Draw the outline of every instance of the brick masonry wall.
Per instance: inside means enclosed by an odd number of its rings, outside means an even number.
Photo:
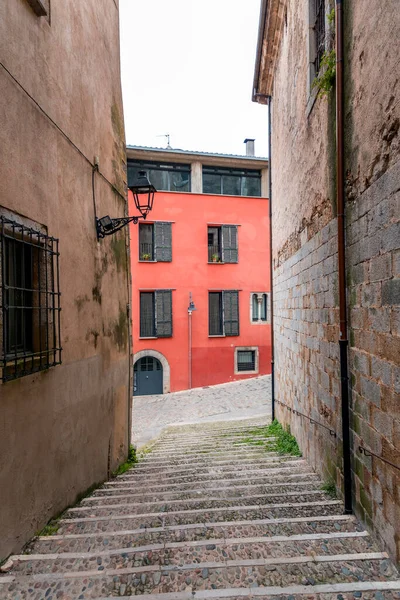
[[[400,557],[400,472],[376,458],[365,456],[358,451],[360,444],[376,454],[400,466],[400,160],[356,199],[347,203],[347,262],[350,338],[350,365],[352,381],[352,404],[353,456],[355,505],[357,513],[376,533],[394,556]]]
[[[340,406],[338,328],[339,321],[337,284],[337,219],[332,219],[319,231],[307,240],[307,228],[300,233],[299,238],[306,240],[299,250],[277,268],[274,273],[274,315],[276,374],[276,396],[280,401],[309,416],[332,430],[340,432]],[[316,425],[278,405],[277,410],[278,419],[289,425],[297,438],[301,448],[312,464],[328,480],[332,480],[341,485],[341,444],[324,428]]]
[[[362,2],[345,3],[345,134],[347,275],[349,316],[349,366],[351,381],[352,458],[355,508],[358,514],[383,542],[394,558],[400,559],[400,472],[378,459],[364,456],[359,450],[360,444],[400,466],[400,339],[399,335],[400,193],[400,112],[399,93],[400,69],[395,42],[400,34],[400,16],[397,0],[388,0],[384,3],[372,3],[369,13]],[[303,452],[324,479],[333,481],[342,489],[341,403],[340,396],[335,168],[335,94],[310,102],[307,47],[309,0],[287,0],[284,4],[284,17],[272,91],[272,184],[274,292],[274,332],[277,399],[337,432],[337,439],[326,430],[277,404],[277,417],[282,423],[289,424]],[[333,6],[326,2],[327,11]]]

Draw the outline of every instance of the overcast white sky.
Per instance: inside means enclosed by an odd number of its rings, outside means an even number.
[[[172,148],[239,154],[246,154],[243,140],[247,137],[256,139],[256,156],[267,156],[267,107],[250,102],[251,96],[257,38],[260,0],[120,0],[122,81],[127,144],[166,147],[166,139],[157,135],[170,133]]]

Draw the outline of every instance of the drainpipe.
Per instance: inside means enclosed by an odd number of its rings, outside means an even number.
[[[269,230],[270,252],[270,314],[271,336],[271,416],[273,421],[275,418],[275,382],[274,359],[274,340],[273,317],[273,268],[272,245],[272,186],[271,163],[271,151],[272,147],[271,134],[272,130],[271,117],[271,104],[272,100],[271,96],[268,96],[268,169],[269,191]]]
[[[343,74],[343,0],[336,0],[336,9],[335,13],[336,23],[336,135],[337,148],[336,165],[336,191],[338,235],[338,269],[340,326],[339,335],[341,393],[342,432],[343,444],[344,508],[346,514],[352,513],[352,482],[351,475],[350,442],[349,397],[347,316],[346,295],[345,248],[345,213],[344,170],[344,109]]]

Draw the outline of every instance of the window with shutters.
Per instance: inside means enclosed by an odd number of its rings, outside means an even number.
[[[172,337],[172,290],[156,290],[150,291],[140,292],[140,338],[151,338]]]
[[[208,248],[208,263],[238,263],[238,227],[235,225],[223,225],[221,226],[208,226],[207,234]]]
[[[257,324],[267,323],[269,320],[269,294],[260,292],[257,293],[253,292],[250,296],[250,319],[253,324],[259,323]]]
[[[318,75],[321,69],[321,61],[326,50],[329,50],[330,40],[333,32],[334,24],[329,24],[326,15],[326,0],[309,0],[308,10],[309,16],[308,39],[308,107],[307,112],[310,113],[315,100],[317,96],[318,89],[312,85]]]
[[[164,262],[172,262],[172,224],[169,222],[157,222],[153,223],[139,223],[139,261]]]
[[[259,372],[259,351],[258,347],[235,347],[234,366],[234,374],[251,374]]]
[[[209,291],[209,336],[239,336],[239,303],[237,290],[226,290],[222,291]]]

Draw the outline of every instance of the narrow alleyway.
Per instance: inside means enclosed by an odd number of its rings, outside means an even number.
[[[0,597],[15,600],[67,600],[141,595],[149,600],[176,600],[261,597],[291,600],[308,599],[341,600],[359,598],[380,600],[400,598],[400,579],[392,564],[352,516],[342,515],[342,504],[321,490],[321,482],[303,458],[267,451],[265,447],[265,419],[207,424],[170,430],[161,436],[150,453],[145,454],[135,468],[110,481],[64,515],[54,536],[37,538],[29,554],[13,557],[14,569],[0,577]]]

